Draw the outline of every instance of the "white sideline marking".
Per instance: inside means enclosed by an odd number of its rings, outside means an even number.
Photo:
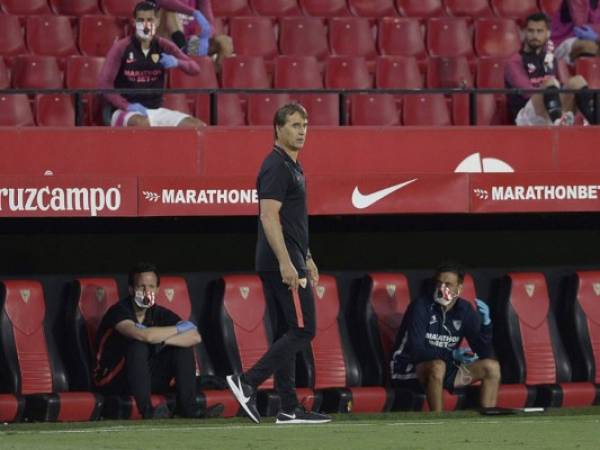
[[[0,430],[0,435],[13,434],[74,434],[128,432],[140,431],[149,432],[191,432],[233,430],[264,429],[288,429],[299,425],[278,425],[274,424],[252,425],[248,425],[180,426],[167,425],[159,427],[133,426],[119,426],[103,428],[94,428],[70,430]],[[566,417],[558,416],[554,418],[545,418],[521,420],[517,419],[491,420],[480,419],[460,420],[424,421],[406,422],[388,422],[376,420],[368,422],[356,422],[352,421],[314,425],[307,425],[311,427],[343,428],[348,427],[381,425],[388,426],[431,426],[442,425],[450,423],[454,424],[475,425],[473,424],[490,425],[505,424],[509,423],[516,424],[565,423]],[[576,416],[578,423],[600,423],[600,419],[584,419],[580,416]]]

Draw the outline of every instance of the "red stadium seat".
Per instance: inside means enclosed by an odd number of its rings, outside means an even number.
[[[122,20],[112,16],[98,15],[86,15],[79,18],[79,36],[78,40],[81,53],[87,56],[106,56],[115,41],[125,36],[125,30]]]
[[[259,56],[268,59],[274,58],[278,53],[275,33],[272,20],[267,17],[235,17],[230,20],[230,33],[237,56]]]
[[[219,319],[219,332],[218,340],[225,360],[233,373],[239,374],[247,370],[257,362],[260,357],[269,347],[273,338],[273,332],[265,299],[261,281],[256,275],[227,275],[217,282],[213,292],[216,315]],[[258,399],[259,409],[262,415],[268,416],[276,414],[279,404],[279,397],[273,390],[274,384],[272,376],[259,386]],[[310,388],[296,388],[298,399],[307,409],[319,409],[320,403]]]
[[[0,89],[8,89],[10,86],[10,73],[9,69],[5,66],[4,58],[0,57]]]
[[[521,40],[519,27],[512,19],[492,18],[481,18],[475,21],[475,51],[480,56],[508,57],[519,51],[521,47]]]
[[[212,9],[215,16],[224,17],[230,17],[247,15],[252,14],[252,10],[250,8],[248,4],[248,0],[219,0],[221,1],[211,2]]]
[[[546,282],[543,273],[509,273],[502,281],[499,287],[499,294],[494,341],[497,345],[498,354],[501,365],[503,382],[525,385],[528,391],[535,390],[536,405],[547,407],[561,407],[588,406],[594,404],[599,391],[592,381],[573,382],[572,367],[560,337],[554,311],[550,304]]]
[[[100,0],[100,4],[104,12],[109,15],[126,18],[132,18],[133,12],[135,7],[139,2],[139,0]]]
[[[18,17],[17,15],[0,14],[0,35],[0,55],[7,56],[13,56],[25,53],[29,53],[25,45],[24,33]]]
[[[472,76],[467,58],[462,55],[457,57],[432,57],[428,59],[427,80],[427,86],[430,88],[468,88],[474,85]]]
[[[299,3],[306,15],[321,17],[338,17],[351,15],[347,7],[346,0],[329,0],[325,1],[321,0],[299,0]]]
[[[353,17],[337,17],[329,20],[329,42],[332,55],[355,56],[361,56],[366,58],[373,59],[376,55],[376,49],[371,26],[369,20],[365,18]]]
[[[323,395],[322,409],[327,412],[346,412],[350,410],[357,413],[362,412],[376,412],[389,411],[393,403],[395,392],[382,386],[367,386],[361,385],[361,369],[351,344],[344,314],[341,307],[335,278],[329,275],[322,275],[317,285],[312,288],[315,299],[316,333],[310,345],[313,357],[308,359],[306,366],[314,372],[314,391]]]
[[[23,16],[26,15],[34,15],[51,14],[51,11],[46,0],[0,0],[0,5],[6,13]]]
[[[352,125],[373,126],[393,126],[400,125],[400,112],[396,103],[394,96],[390,94],[356,94],[351,96],[351,109],[350,120]]]
[[[174,312],[184,320],[190,320],[197,324],[199,322],[192,312],[192,306],[187,284],[184,278],[177,276],[163,276],[161,279],[161,285],[156,298],[156,303]],[[223,417],[233,417],[239,412],[239,405],[234,397],[229,390],[223,390],[203,389],[199,394],[204,407],[211,407],[220,402],[225,407]],[[203,342],[194,347],[196,364],[197,376],[203,377],[204,376],[215,377],[215,372],[214,367]]]
[[[320,59],[325,58],[329,52],[327,34],[327,29],[322,19],[310,17],[287,17],[280,19],[280,28],[279,47],[283,55],[304,56],[315,56]]]
[[[394,5],[394,0],[348,0],[348,5],[351,12],[356,16],[369,17],[384,17],[398,15]]]
[[[412,57],[392,56],[382,56],[377,59],[376,70],[376,87],[382,89],[421,89],[424,87],[423,76],[419,70],[416,59]]]
[[[22,418],[24,410],[25,404],[25,400],[22,396],[18,396],[11,394],[0,394],[0,420],[4,423],[19,422]]]
[[[480,57],[477,61],[476,86],[480,88],[505,88],[504,69],[506,59],[502,58],[488,57]]]
[[[496,15],[502,17],[516,19],[523,19],[531,14],[539,11],[537,3],[537,0],[491,0],[492,7]]]
[[[381,55],[413,56],[421,60],[427,57],[423,32],[419,19],[413,18],[382,18],[379,24],[378,35],[378,47]]]
[[[494,94],[477,94],[476,99],[477,108],[476,121],[477,126],[498,124],[499,120],[497,116],[496,100]],[[470,125],[470,105],[469,94],[454,94],[452,97],[452,109],[453,125],[466,126]]]
[[[97,88],[97,84],[98,76],[104,63],[104,58],[89,56],[80,56],[78,55],[67,58],[65,76],[65,84],[67,88],[74,89],[93,89]],[[97,94],[82,94],[81,99],[83,103],[81,123],[85,125],[101,124],[102,106],[102,100]]]
[[[288,16],[301,15],[302,13],[296,0],[250,0],[250,4],[253,10],[258,14],[264,16],[271,16],[277,17]]]
[[[552,17],[560,7],[563,1],[564,0],[539,0],[539,4],[540,10],[546,14],[547,16]]]
[[[98,420],[103,403],[102,396],[89,392],[69,392],[68,378],[59,351],[52,334],[46,331],[45,326],[46,306],[41,284],[37,281],[21,280],[8,280],[2,282],[0,288],[1,294],[0,331],[3,344],[0,348],[6,390],[25,396],[25,418],[30,420],[49,421],[77,421]]]
[[[271,87],[269,78],[267,74],[263,59],[259,57],[249,56],[237,56],[224,59],[222,69],[222,88],[257,89],[267,89]]]
[[[460,56],[471,56],[473,53],[472,38],[472,34],[469,28],[466,18],[456,18],[438,17],[428,19],[427,30],[427,48],[430,56],[441,56],[445,57]]]
[[[304,106],[308,112],[309,122],[311,126],[338,126],[340,123],[339,96],[338,94],[301,94],[296,96],[298,102]]]
[[[76,46],[74,33],[69,18],[65,16],[31,16],[27,18],[26,27],[27,43],[30,50],[33,54],[63,57],[70,55],[79,54]]]
[[[401,15],[415,17],[435,17],[444,15],[444,11],[442,3],[442,0],[396,0],[396,6]]]
[[[600,57],[587,57],[583,58],[576,58],[576,73],[584,77],[587,81],[589,87],[595,89],[600,88]]]
[[[35,126],[34,119],[28,97],[24,94],[10,94],[6,95],[0,95],[0,126],[10,126],[14,127],[21,126]]]
[[[267,125],[272,126],[275,112],[278,108],[290,102],[290,95],[283,93],[281,94],[252,94],[248,95],[247,112],[247,117],[248,125],[254,126]]]
[[[21,55],[15,58],[12,71],[12,83],[14,88],[31,89],[58,89],[63,87],[63,75],[59,68],[57,59],[51,56]]]
[[[193,109],[188,102],[188,98],[186,94],[180,93],[165,93],[163,97],[163,107],[169,109],[177,111],[182,112],[189,115],[193,115]]]
[[[236,94],[219,94],[217,97],[217,125],[228,126],[242,126],[246,125],[245,116],[240,97]],[[200,94],[196,96],[196,103],[195,116],[208,124],[211,123],[210,100],[208,94]]]
[[[489,16],[493,14],[488,0],[444,0],[444,6],[447,12],[451,16],[459,16],[474,17]]]
[[[441,94],[412,94],[410,95],[405,95],[403,99],[403,121],[404,125],[413,126],[447,126],[451,125],[451,117],[445,97]]]
[[[75,110],[72,96],[68,94],[38,94],[35,100],[36,120],[37,126],[70,127],[75,126]]]
[[[180,89],[217,89],[219,86],[212,59],[206,56],[194,56],[193,58],[200,67],[200,72],[196,75],[188,75],[180,69],[176,68],[170,71],[169,78],[169,87]]]
[[[372,89],[373,82],[368,70],[367,64],[364,58],[360,57],[338,56],[331,56],[326,60],[325,77],[325,87],[331,89]]]
[[[60,15],[81,16],[87,14],[100,14],[100,8],[99,10],[98,0],[49,0],[50,5],[54,13]]]
[[[323,89],[323,78],[320,70],[318,61],[313,56],[278,56],[275,61],[274,86],[277,89],[285,88],[298,89]]]

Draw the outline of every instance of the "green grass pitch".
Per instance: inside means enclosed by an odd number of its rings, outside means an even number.
[[[339,449],[347,450],[394,449],[424,449],[431,450],[476,449],[480,450],[513,449],[531,450],[536,449],[600,449],[600,406],[582,409],[555,409],[540,413],[521,413],[516,415],[483,417],[472,411],[436,414],[418,413],[355,414],[335,415],[333,423],[320,425],[275,425],[272,418],[263,418],[261,425],[255,425],[245,418],[198,420],[173,419],[158,421],[103,421],[91,423],[27,423],[0,425],[0,450],[25,449],[127,449],[161,450],[204,449],[216,450],[223,449],[247,450],[254,449]]]

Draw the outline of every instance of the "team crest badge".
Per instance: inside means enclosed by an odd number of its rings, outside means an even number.
[[[457,331],[461,329],[462,324],[462,320],[453,320],[452,322],[454,327]]]
[[[29,289],[22,289],[19,291],[21,298],[25,304],[29,304],[28,303],[30,299],[31,293]]]
[[[600,296],[600,283],[593,283],[592,288],[593,286],[593,290],[596,296]]]
[[[98,303],[102,303],[104,301],[105,297],[105,289],[101,287],[98,287],[96,290],[95,295]]]
[[[170,288],[168,288],[164,290],[167,300],[171,303],[173,302],[175,292],[174,289]]]
[[[437,317],[434,315],[432,315],[429,323],[431,325],[437,323]]]
[[[324,286],[316,286],[316,292],[319,299],[322,299],[325,293],[326,289]]]
[[[250,289],[247,287],[243,286],[239,288],[240,293],[243,299],[245,300],[248,298]]]
[[[387,286],[386,284],[386,289],[387,293],[390,298],[394,298],[396,290],[396,285],[392,284],[388,284]]]
[[[135,60],[133,52],[130,52],[128,56],[128,58],[126,62],[129,64],[130,63],[134,62]]]
[[[530,298],[533,297],[535,290],[535,285],[532,283],[527,283],[529,284],[525,284],[525,289],[526,293]]]
[[[155,53],[156,54],[152,54],[151,57],[152,60],[155,64],[158,63],[159,59],[160,59],[160,55]]]

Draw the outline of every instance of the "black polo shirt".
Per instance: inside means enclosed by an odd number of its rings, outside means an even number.
[[[306,258],[309,246],[308,227],[308,213],[307,209],[305,179],[302,168],[299,163],[295,162],[280,147],[276,146],[264,160],[257,178],[257,188],[259,200],[270,199],[281,202],[280,217],[285,244],[294,267],[298,270],[306,271]],[[266,238],[260,219],[259,220],[255,262],[257,271],[279,271],[279,263]]]
[[[132,297],[127,297],[112,306],[104,315],[97,332],[97,365],[95,371],[95,379],[98,387],[108,383],[123,369],[128,338],[116,331],[115,326],[123,320],[131,320],[137,322]],[[146,327],[159,326],[174,326],[182,319],[170,310],[156,304],[146,311],[143,323]],[[155,352],[160,344],[152,346]]]

